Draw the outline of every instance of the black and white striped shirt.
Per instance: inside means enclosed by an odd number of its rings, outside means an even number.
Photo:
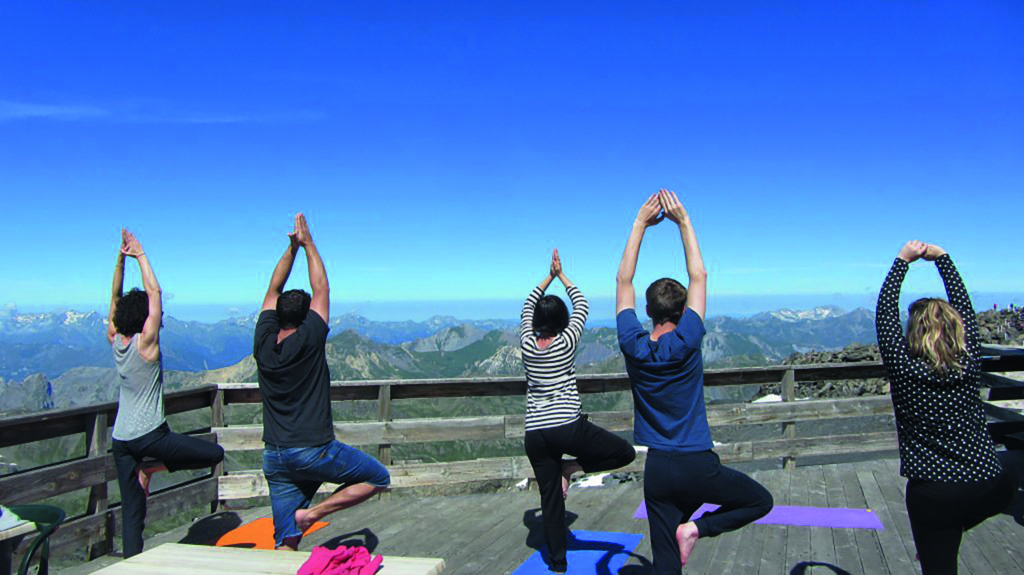
[[[900,319],[899,298],[902,283],[910,265],[903,260],[896,259],[881,289],[876,310],[876,330],[880,351],[888,376],[896,423],[901,464],[900,474],[908,478],[942,482],[970,482],[994,478],[1000,474],[1002,468],[996,456],[994,445],[988,431],[978,387],[980,350],[976,317],[967,291],[950,257],[945,254],[936,259],[935,263],[945,285],[948,301],[962,317],[968,354],[962,371],[939,376],[924,359],[911,356]]]
[[[527,297],[521,314],[521,345],[522,357],[528,385],[525,427],[526,431],[560,426],[578,420],[582,411],[575,376],[575,354],[589,311],[588,302],[576,286],[569,286],[567,290],[573,309],[566,329],[559,333],[543,350],[539,347],[532,326],[535,306],[544,293],[538,285]]]

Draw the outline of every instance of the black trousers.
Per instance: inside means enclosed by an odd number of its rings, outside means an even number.
[[[700,537],[711,537],[740,528],[766,515],[774,505],[772,496],[764,487],[745,474],[721,465],[718,455],[711,450],[683,453],[668,452],[649,449],[647,457],[644,476],[644,493],[650,527],[654,574],[681,574],[681,560],[676,534],[678,526],[688,521],[695,511],[704,503],[721,505],[718,509],[695,520]]]
[[[1004,466],[1003,472],[994,479],[975,482],[953,483],[909,479],[906,488],[906,505],[923,575],[957,574],[958,553],[963,533],[1004,510],[1009,506],[1017,489],[1018,479],[1013,471]]]
[[[576,456],[576,460],[586,473],[611,470],[627,465],[635,459],[635,450],[629,442],[616,435],[588,422],[584,416],[574,422],[556,427],[526,431],[524,440],[525,450],[533,468],[540,493],[544,532],[550,556],[548,565],[554,570],[563,572],[566,568],[567,528],[565,516],[565,504],[562,492],[562,456],[567,453]]]
[[[217,444],[196,438],[171,432],[165,421],[161,426],[140,437],[126,441],[112,439],[112,453],[116,466],[121,496],[123,551],[126,558],[141,553],[143,546],[143,533],[146,510],[146,495],[138,481],[137,467],[144,457],[160,460],[169,471],[206,468],[214,466],[224,459],[224,450]]]

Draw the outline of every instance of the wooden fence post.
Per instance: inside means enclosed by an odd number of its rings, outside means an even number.
[[[115,528],[112,514],[107,514],[108,504],[108,485],[106,481],[90,487],[86,513],[90,515],[105,514],[106,518],[102,541],[89,546],[87,550],[87,557],[91,560],[113,551],[113,540]],[[105,457],[108,449],[107,433],[108,427],[106,413],[94,413],[91,418],[91,423],[86,432],[87,457]]]
[[[224,394],[219,386],[212,392],[211,405],[211,428],[225,427],[225,413]],[[212,468],[212,473],[213,477],[219,477],[224,475],[224,462],[223,460]],[[210,504],[210,514],[216,513],[223,502],[215,498]],[[219,443],[219,437],[217,442]]]
[[[388,422],[392,420],[391,400],[391,388],[390,384],[381,384],[379,388],[379,421],[384,422]],[[391,451],[391,444],[383,444],[378,444],[378,459],[383,465],[388,466],[392,464]]]
[[[783,402],[790,402],[795,401],[796,397],[795,374],[794,370],[790,369],[785,372],[781,383],[782,399]],[[783,423],[783,437],[787,439],[794,439],[796,436],[796,422],[789,421]],[[794,470],[796,467],[796,461],[795,457],[789,456],[783,457],[783,467],[787,470]]]

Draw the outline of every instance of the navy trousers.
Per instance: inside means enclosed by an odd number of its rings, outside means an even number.
[[[718,509],[704,515],[695,521],[701,538],[714,536],[737,529],[766,515],[773,507],[773,498],[765,488],[745,474],[721,465],[718,455],[711,450],[684,453],[668,452],[649,449],[647,457],[644,476],[644,493],[650,527],[654,573],[678,575],[681,571],[681,559],[675,534],[678,526],[688,521],[694,512],[704,503],[721,505]]]
[[[224,459],[224,450],[217,444],[196,438],[171,432],[165,421],[161,426],[140,437],[126,441],[112,439],[112,453],[116,466],[121,497],[123,550],[126,558],[141,553],[143,546],[143,532],[146,513],[146,495],[138,481],[137,466],[147,457],[161,461],[169,471],[207,468],[212,467]]]

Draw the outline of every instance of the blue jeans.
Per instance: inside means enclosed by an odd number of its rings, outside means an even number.
[[[335,440],[319,446],[286,448],[265,444],[263,463],[263,470],[269,487],[275,531],[275,544],[281,546],[284,539],[303,535],[295,523],[295,511],[308,507],[323,482],[336,483],[344,487],[364,483],[383,488],[390,485],[390,476],[386,468],[374,458],[354,448]]]

